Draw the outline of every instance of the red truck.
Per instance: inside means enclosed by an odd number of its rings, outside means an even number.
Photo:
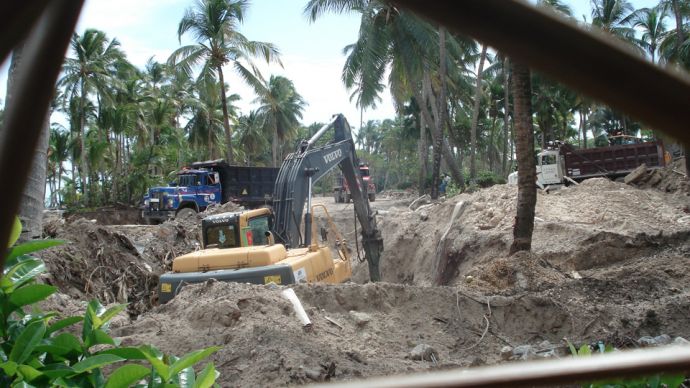
[[[351,194],[346,180],[344,179],[341,173],[336,179],[336,183],[333,188],[334,199],[336,203],[349,203],[351,200]],[[368,165],[361,163],[359,165],[359,171],[365,186],[364,190],[367,195],[370,202],[374,202],[376,194],[376,186],[371,178]]]

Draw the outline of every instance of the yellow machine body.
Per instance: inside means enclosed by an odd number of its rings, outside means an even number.
[[[351,279],[351,266],[344,242],[324,207],[331,229],[338,238],[338,257],[334,258],[330,246],[314,244],[308,247],[287,250],[283,244],[245,246],[254,239],[241,238],[243,246],[232,248],[206,248],[183,255],[174,259],[171,272],[160,276],[159,298],[162,303],[173,298],[184,284],[201,282],[211,278],[224,281],[264,284],[270,283],[283,284],[322,282],[327,283],[341,283]],[[257,209],[241,213],[237,219],[238,226],[241,231],[248,230],[249,221],[261,216],[270,215],[270,209]],[[313,231],[313,241],[317,241]]]

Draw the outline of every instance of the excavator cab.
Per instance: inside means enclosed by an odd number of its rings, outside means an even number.
[[[202,248],[230,248],[245,247],[257,245],[268,245],[268,239],[267,232],[270,232],[272,224],[272,214],[268,208],[261,208],[242,212],[231,212],[223,213],[206,217],[202,220],[201,236],[202,244]]]

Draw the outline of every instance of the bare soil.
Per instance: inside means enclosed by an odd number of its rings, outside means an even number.
[[[279,295],[284,286],[233,284],[212,281],[188,287],[167,305],[157,306],[154,292],[158,274],[168,269],[173,256],[193,250],[198,234],[198,219],[178,220],[155,226],[105,226],[82,220],[48,227],[49,234],[71,240],[70,244],[44,253],[51,274],[47,281],[57,285],[63,294],[51,302],[55,309],[71,313],[90,297],[100,297],[104,302],[129,301],[129,315],[113,322],[113,333],[127,345],[150,343],[178,355],[210,345],[224,346],[212,359],[221,373],[220,386],[255,386],[300,384],[495,363],[524,358],[503,348],[530,344],[533,357],[566,357],[565,338],[576,343],[603,341],[620,347],[639,346],[641,336],[669,335],[690,338],[690,305],[687,268],[690,263],[690,198],[684,190],[642,189],[602,179],[590,179],[579,185],[539,195],[532,252],[508,256],[515,210],[516,187],[500,185],[409,209],[414,196],[382,198],[373,203],[385,243],[381,266],[384,283],[368,283],[367,266],[357,262],[352,204],[334,204],[332,197],[317,198],[314,202],[326,204],[339,229],[346,235],[355,254],[353,282],[340,285],[293,285],[314,325],[307,331],[294,314],[291,304]],[[432,346],[434,356],[414,360],[410,352],[419,344]],[[457,217],[451,222],[451,215],[456,208]]]

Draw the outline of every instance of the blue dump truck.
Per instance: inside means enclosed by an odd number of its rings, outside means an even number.
[[[279,168],[263,167],[231,166],[222,160],[215,160],[193,163],[177,172],[176,181],[172,182],[166,187],[156,187],[150,188],[144,197],[143,204],[142,217],[147,224],[155,224],[178,216],[196,213],[203,211],[211,204],[223,204],[231,201],[243,206],[251,208],[271,203],[273,191]]]

